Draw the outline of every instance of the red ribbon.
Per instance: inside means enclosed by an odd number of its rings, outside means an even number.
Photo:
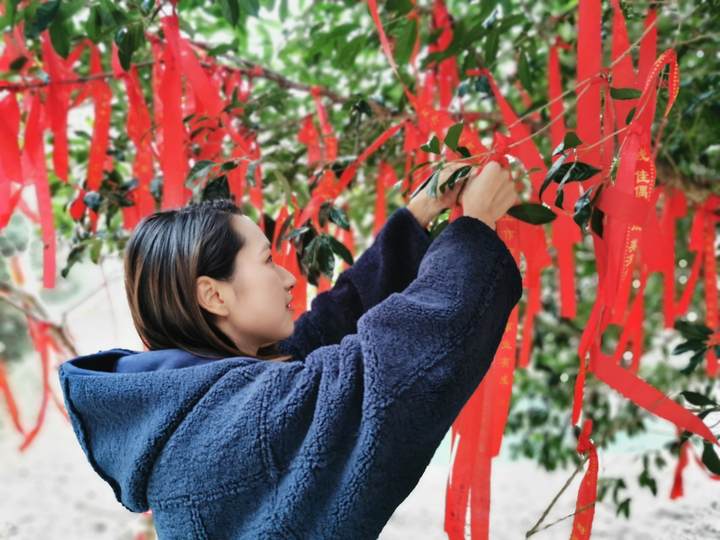
[[[589,455],[589,461],[587,470],[581,482],[578,492],[571,536],[572,540],[586,540],[590,538],[592,527],[597,494],[598,462],[597,450],[589,437],[592,431],[592,419],[586,419],[579,437],[577,448],[578,453]]]
[[[18,144],[18,137],[20,118],[20,114],[15,95],[12,93],[0,100],[0,147],[0,230],[8,223],[20,195],[19,188],[11,198],[11,186],[13,181],[24,184],[21,167],[20,152]]]
[[[56,238],[53,220],[53,212],[45,162],[45,154],[43,138],[44,125],[43,112],[43,106],[39,96],[36,92],[30,98],[30,110],[25,130],[25,144],[22,157],[24,173],[34,182],[37,199],[38,216],[41,224],[41,230],[43,245],[43,287],[47,289],[55,288],[56,276]]]
[[[165,66],[159,82],[158,94],[163,103],[161,120],[157,122],[161,126],[162,142],[160,154],[160,163],[163,174],[163,193],[161,210],[178,208],[184,206],[190,194],[190,190],[186,188],[184,184],[188,169],[185,140],[185,128],[182,121],[183,117],[181,107],[182,92],[181,67],[173,53],[169,42],[162,52],[162,58]],[[163,17],[161,21],[165,35],[176,35],[178,23],[176,15]]]
[[[324,155],[323,160],[327,163],[333,163],[337,157],[337,147],[338,143],[337,139],[333,134],[333,130],[328,118],[326,110],[322,103],[321,96],[321,89],[317,86],[311,86],[311,94],[315,104],[318,117],[322,131],[323,145]]]
[[[150,114],[145,101],[136,65],[131,66],[129,71],[125,72],[122,68],[119,61],[117,47],[113,44],[113,70],[123,79],[128,99],[128,111],[126,127],[128,135],[135,147],[135,154],[133,162],[133,175],[138,181],[138,186],[129,193],[129,197],[134,203],[134,207],[123,207],[124,227],[128,230],[132,230],[140,219],[154,212],[156,206],[150,188],[154,173],[151,146],[153,135]]]

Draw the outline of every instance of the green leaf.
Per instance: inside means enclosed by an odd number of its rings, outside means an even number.
[[[8,20],[8,23],[12,29],[14,26],[16,21],[17,9],[20,0],[7,0],[6,3],[6,11],[5,16]]]
[[[630,505],[631,499],[627,498],[619,505],[618,506],[616,511],[616,515],[625,514],[625,518],[629,518],[630,512]]]
[[[603,238],[603,222],[604,212],[598,208],[594,206],[590,217],[591,229],[598,237]]]
[[[65,58],[69,55],[70,47],[70,41],[69,30],[64,21],[56,20],[49,26],[49,35],[54,49],[61,57]]]
[[[641,91],[634,88],[622,88],[610,87],[610,94],[613,99],[620,100],[627,100],[636,99],[640,97]]]
[[[601,192],[605,186],[605,184],[599,184],[598,188],[590,203],[592,206],[592,214],[590,214],[590,229],[597,235],[602,239],[603,231],[603,218],[606,213],[599,209],[595,203]]]
[[[90,256],[92,263],[98,264],[99,262],[102,245],[101,239],[97,238],[93,238],[90,242]]]
[[[194,180],[206,176],[212,168],[216,165],[215,162],[208,160],[198,160],[192,167],[188,173],[185,182],[186,186],[190,187]]]
[[[532,224],[542,224],[550,222],[556,218],[556,214],[549,208],[539,203],[534,203],[527,202],[513,206],[508,209],[507,213],[512,216],[522,221]]]
[[[351,265],[354,263],[353,258],[351,253],[344,244],[332,236],[328,236],[329,241],[331,249],[343,259],[347,264]]]
[[[409,0],[388,0],[385,4],[385,8],[389,11],[396,13],[398,15],[404,15],[410,11],[413,7],[413,3]]]
[[[706,396],[697,392],[691,391],[683,391],[679,393],[690,403],[697,406],[713,406],[717,407],[718,403]]]
[[[212,48],[208,51],[208,55],[215,57],[225,54],[229,52],[235,52],[238,48],[238,43],[236,39],[231,42],[221,44]]]
[[[351,69],[355,64],[358,55],[366,43],[367,37],[361,34],[341,45],[337,52],[337,67],[340,69]]]
[[[222,175],[209,181],[202,191],[201,201],[217,199],[231,199],[232,197],[229,187],[227,176]]]
[[[574,208],[573,219],[582,229],[585,225],[590,216],[592,205],[591,207],[590,196],[594,187],[591,187],[583,193],[576,201]]]
[[[565,181],[582,181],[590,178],[601,171],[601,170],[583,162],[576,161],[572,163],[564,163],[556,168],[554,164],[546,177],[551,179],[557,183],[559,183],[564,180],[569,171],[571,171],[569,176]]]
[[[518,77],[520,81],[524,88],[528,91],[532,91],[532,87],[533,83],[529,65],[529,60],[526,51],[521,51],[519,57],[517,72]]]
[[[691,339],[681,343],[674,347],[674,348],[671,352],[672,355],[676,355],[681,354],[688,351],[697,351],[701,349],[705,350],[706,348],[703,340]]]
[[[118,55],[121,65],[125,71],[129,71],[133,54],[143,43],[145,39],[143,21],[136,21],[128,25],[120,27],[116,33],[114,40],[118,47]]]
[[[329,211],[328,216],[331,221],[342,228],[349,231],[350,229],[350,224],[347,216],[344,210],[331,204]]]
[[[394,52],[395,59],[398,65],[403,65],[408,63],[417,35],[417,23],[415,19],[406,19],[400,27],[400,31],[395,40]]]
[[[152,11],[155,6],[155,0],[141,0],[140,4],[140,8],[143,14],[146,15],[150,15]]]
[[[439,177],[439,169],[435,169],[430,178],[423,183],[428,183],[428,187],[427,190],[429,195],[434,198],[437,198],[437,188]],[[419,186],[418,190],[421,188]]]
[[[486,35],[484,47],[484,54],[485,66],[488,67],[494,64],[497,54],[499,46],[499,31],[497,26],[489,31]]]
[[[636,111],[636,109],[634,106],[628,113],[625,120],[626,125],[631,123],[632,120]]]
[[[24,56],[20,56],[16,58],[9,64],[9,69],[12,71],[17,71],[21,70],[23,66],[27,63],[28,59],[28,58]]]
[[[258,0],[239,0],[239,4],[242,10],[246,13],[257,18],[259,10],[259,4]]]
[[[542,196],[544,192],[550,184],[560,168],[563,165],[567,158],[567,156],[563,154],[555,161],[547,172],[540,189],[539,194],[539,199],[542,200]]]
[[[63,278],[67,278],[69,272],[73,265],[78,262],[82,259],[82,254],[87,246],[87,243],[83,243],[74,246],[71,250],[68,256],[66,264],[60,273]]]
[[[451,126],[447,131],[444,141],[445,145],[446,145],[454,151],[457,151],[457,146],[459,138],[463,129],[463,122],[459,122]]]
[[[695,353],[690,359],[687,366],[679,371],[684,375],[690,375],[697,367],[701,363],[705,356],[706,347]]]
[[[98,192],[94,191],[87,191],[84,196],[83,199],[84,204],[89,208],[97,212],[99,209],[102,201],[102,197]]]
[[[239,163],[235,161],[231,160],[223,163],[222,162],[221,169],[223,171],[227,171],[232,170],[238,167]]]
[[[702,457],[702,461],[705,466],[715,475],[720,475],[720,460],[714,450],[713,444],[707,441],[704,441],[704,447]]]
[[[440,145],[439,141],[436,136],[433,135],[429,143],[424,144],[420,147],[424,152],[431,153],[440,154]]]
[[[471,156],[471,153],[467,147],[463,146],[458,146],[457,148],[457,152],[461,154],[463,157],[468,158]]]
[[[556,192],[556,196],[555,205],[563,209],[562,204],[564,197],[564,187],[566,183],[570,179],[573,174],[575,168],[579,162],[573,162],[570,166],[560,182]]]
[[[48,27],[57,14],[60,6],[60,0],[51,0],[40,5],[35,12],[33,18],[29,23],[25,25],[25,37],[28,39],[36,38],[41,32],[48,28]]]
[[[713,332],[709,327],[701,323],[694,323],[683,320],[676,320],[673,327],[680,332],[684,338],[689,340],[692,339],[701,340],[705,341]]]
[[[310,227],[306,226],[302,226],[293,230],[287,235],[287,239],[290,240],[294,238],[299,237],[305,233],[306,232],[311,230]]]
[[[448,189],[453,189],[456,183],[459,179],[467,176],[472,169],[473,166],[467,165],[456,168],[451,174],[445,182],[439,186],[439,190],[442,194]],[[433,198],[437,198],[437,193],[429,193]]]
[[[246,182],[251,186],[255,187],[256,185],[255,172],[258,162],[256,161],[252,161],[246,170]]]
[[[334,269],[335,261],[332,249],[330,248],[328,239],[329,235],[321,234],[312,239],[305,250],[309,253],[309,268],[318,269],[329,278],[332,278],[332,274]]]
[[[562,142],[553,150],[552,155],[553,157],[558,154],[565,151],[566,149],[573,148],[578,146],[583,143],[579,138],[575,132],[570,131],[566,133],[566,134]]]
[[[103,24],[107,26],[121,26],[126,24],[129,20],[128,13],[119,7],[117,2],[110,0],[100,0],[103,10],[102,9],[103,19]]]
[[[219,1],[223,15],[231,24],[233,26],[237,26],[239,21],[240,11],[240,7],[237,0],[219,0]]]

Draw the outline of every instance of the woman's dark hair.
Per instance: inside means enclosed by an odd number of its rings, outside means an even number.
[[[229,281],[234,273],[236,256],[245,244],[245,239],[232,228],[232,215],[243,215],[242,211],[230,199],[212,199],[178,209],[159,211],[143,218],[131,234],[124,253],[125,288],[134,325],[146,347],[150,350],[178,348],[200,356],[216,358],[231,356],[249,356],[273,361],[282,356],[276,344],[261,348],[258,355],[252,355],[240,350],[215,324],[215,315],[207,311],[197,302],[196,281],[201,274],[222,281]]]

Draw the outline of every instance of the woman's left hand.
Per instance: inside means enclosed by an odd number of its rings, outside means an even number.
[[[440,171],[437,186],[437,198],[433,198],[429,192],[429,183],[407,203],[407,207],[423,227],[427,227],[432,220],[440,213],[446,209],[454,207],[458,202],[458,198],[465,184],[465,182],[472,172],[462,179],[457,179],[452,188],[447,188],[441,193],[440,186],[447,182],[449,178],[455,170],[468,165],[467,163],[461,162],[454,162],[446,165]]]

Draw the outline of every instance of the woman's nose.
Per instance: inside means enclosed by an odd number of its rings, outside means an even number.
[[[292,272],[291,272],[284,268],[285,272],[290,276],[291,280],[288,286],[290,289],[294,287],[297,281],[297,279]]]

